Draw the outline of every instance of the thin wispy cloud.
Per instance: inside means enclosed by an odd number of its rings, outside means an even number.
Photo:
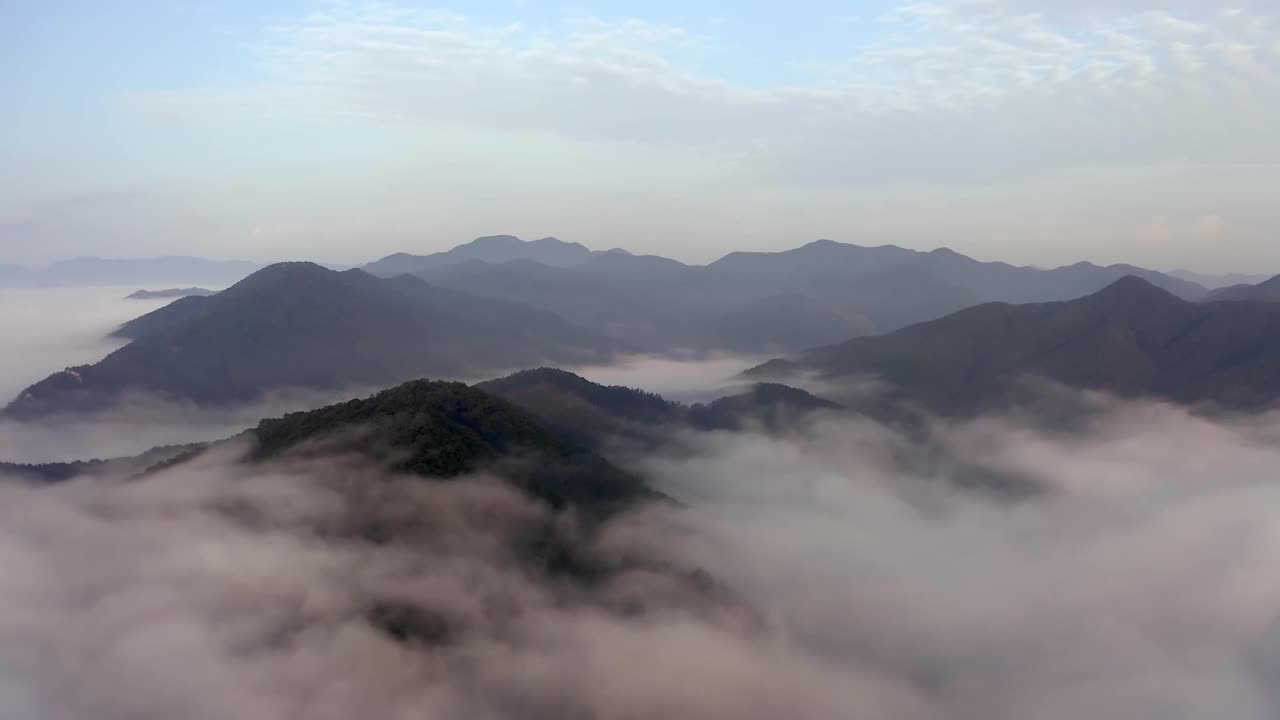
[[[1229,10],[1209,1],[1105,3],[1052,0],[941,0],[899,3],[838,26],[847,39],[835,42],[816,19],[803,26],[816,37],[803,54],[767,31],[765,21],[743,9],[735,23],[614,16],[588,6],[567,17],[517,8],[495,13],[410,8],[392,3],[332,2],[263,27],[236,50],[252,71],[235,79],[134,87],[117,95],[115,109],[130,123],[181,144],[200,161],[152,159],[172,195],[142,218],[103,217],[149,237],[188,229],[187,242],[252,251],[252,228],[293,227],[272,246],[353,254],[353,237],[384,251],[437,249],[489,231],[555,235],[702,260],[742,247],[779,249],[819,237],[931,247],[949,244],[976,255],[1039,263],[1096,260],[1239,267],[1280,261],[1267,238],[1278,228],[1260,186],[1274,181],[1280,150],[1271,130],[1280,115],[1280,50],[1275,9],[1262,2],[1241,2]],[[1200,216],[1221,216],[1230,230],[1208,245],[1189,231],[1156,248],[1134,228],[1155,215],[1192,226]],[[42,234],[58,238],[84,228],[53,225]],[[827,16],[823,9],[801,5],[794,18]]]

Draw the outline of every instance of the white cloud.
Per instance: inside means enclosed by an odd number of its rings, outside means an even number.
[[[1013,416],[934,424],[933,433],[950,458],[1032,477],[1046,492],[1018,499],[955,487],[949,462],[902,462],[918,451],[911,440],[870,422],[830,417],[788,437],[723,432],[690,436],[679,454],[647,453],[642,467],[681,501],[618,518],[594,535],[485,477],[439,483],[388,475],[348,459],[320,458],[251,466],[232,463],[236,448],[122,484],[86,478],[55,486],[31,487],[0,480],[0,716],[44,719],[275,718],[615,718],[980,720],[1178,718],[1272,719],[1280,707],[1275,524],[1278,417],[1214,422],[1168,406],[1093,398],[1094,419],[1068,433],[1048,432]],[[550,539],[586,566],[614,569],[580,585],[523,561],[530,538]],[[436,637],[421,643],[396,641],[374,610],[396,606]],[[680,577],[701,567],[732,592],[710,593]]]
[[[1275,52],[1273,9],[1265,2],[1241,2],[1235,15],[1202,1],[942,0],[907,4],[860,24],[860,44],[784,83],[753,83],[714,71],[733,63],[733,47],[673,25],[634,20],[575,19],[543,24],[487,23],[454,14],[346,2],[273,30],[261,50],[262,74],[250,85],[132,93],[125,104],[175,136],[174,151],[150,162],[216,217],[237,214],[216,230],[183,230],[183,218],[133,223],[135,235],[179,235],[248,252],[250,227],[323,227],[317,246],[339,248],[357,234],[385,251],[448,246],[485,232],[545,233],[701,260],[744,245],[778,248],[819,237],[939,245],[1019,261],[1127,260],[1163,265],[1132,238],[1132,226],[1154,215],[1184,211],[1228,217],[1238,232],[1217,256],[1175,260],[1199,265],[1280,262],[1273,248],[1252,239],[1278,229],[1262,187],[1275,183],[1280,150],[1271,130],[1280,118],[1280,53]],[[1055,237],[1043,218],[1071,212],[1085,232]],[[1127,168],[1144,168],[1164,184],[1159,189],[1130,183]],[[395,227],[440,227],[408,248]],[[1014,244],[997,238],[1029,226],[1034,230]],[[907,235],[885,234],[887,228],[914,224]],[[1032,237],[1048,238],[1037,256]],[[181,146],[203,157],[180,159]],[[767,59],[776,48],[750,48]]]
[[[773,182],[882,182],[886,176],[934,183],[974,174],[993,164],[1018,174],[1055,172],[1074,164],[1160,161],[1192,154],[1208,162],[1277,151],[1268,133],[1219,132],[1247,102],[1264,113],[1280,110],[1275,81],[1280,63],[1259,51],[1254,38],[1270,19],[1254,9],[1223,17],[1203,9],[1187,15],[1138,7],[1095,12],[1090,23],[1072,22],[1002,1],[920,3],[901,6],[882,20],[882,38],[803,86],[759,88],[723,80],[697,69],[696,52],[706,43],[681,28],[634,21],[577,20],[546,28],[481,25],[456,16],[346,6],[279,30],[267,54],[277,83],[242,94],[152,93],[139,98],[154,112],[195,103],[202,117],[218,102],[253,108],[261,97],[300,103],[299,91],[329,110],[425,125],[452,124],[504,132],[552,133],[575,139],[685,146],[742,159]],[[839,167],[810,166],[814,153],[835,157]]]

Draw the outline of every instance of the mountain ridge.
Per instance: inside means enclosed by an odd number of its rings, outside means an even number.
[[[684,430],[738,430],[757,428],[775,431],[814,412],[844,410],[843,406],[800,389],[775,383],[750,383],[710,402],[686,405],[637,388],[601,385],[566,370],[544,367],[527,370],[476,384],[477,388],[504,398],[536,415],[549,425],[584,443],[596,446],[620,440],[652,446],[669,441],[673,433]]]
[[[125,299],[136,300],[167,299],[175,299],[192,296],[206,296],[215,294],[215,291],[210,290],[198,287],[189,287],[185,288],[171,288],[154,291],[144,289],[136,291],[125,297]]]
[[[637,256],[617,249],[598,253],[576,244],[572,260],[539,258],[538,241],[524,242],[513,236],[496,236],[502,240],[475,241],[428,257],[430,266],[415,271],[432,283],[538,307],[615,338],[633,339],[649,352],[665,352],[676,348],[787,353],[835,342],[841,333],[883,333],[987,301],[1036,302],[1071,299],[1095,292],[1126,275],[1136,274],[1187,299],[1202,299],[1208,291],[1188,281],[1130,265],[1103,266],[1086,262],[1046,270],[977,260],[945,247],[926,252],[893,245],[863,246],[822,239],[788,250],[772,252],[733,252],[705,265],[689,265],[658,256]],[[501,250],[499,254],[476,255],[476,244]],[[784,306],[769,300],[780,296],[799,300]],[[567,245],[554,240],[548,247]]]
[[[558,509],[570,506],[593,512],[611,512],[638,501],[661,498],[639,478],[616,467],[589,448],[564,437],[525,410],[499,396],[459,382],[413,380],[360,399],[264,420],[249,432],[253,440],[252,460],[261,461],[299,453],[359,453],[385,463],[388,470],[442,479],[491,469],[526,493]]]
[[[783,378],[796,372],[811,372],[830,379],[871,374],[889,383],[896,397],[945,414],[970,414],[1007,399],[1012,381],[1027,376],[1041,377],[1072,387],[1110,392],[1122,396],[1152,396],[1185,404],[1209,403],[1240,410],[1264,410],[1280,399],[1280,307],[1259,303],[1192,303],[1138,278],[1129,276],[1092,295],[1074,300],[1030,304],[986,303],[881,336],[864,337],[811,351],[793,360],[780,359],[752,368],[743,375],[748,378]]]
[[[144,392],[199,405],[222,405],[248,401],[270,389],[286,387],[331,390],[347,387],[386,385],[425,375],[455,376],[551,361],[579,364],[603,362],[625,349],[624,344],[574,325],[550,313],[509,302],[475,297],[407,276],[383,280],[358,270],[336,272],[311,263],[283,263],[270,266],[213,296],[184,298],[126,325],[116,333],[136,338],[96,364],[69,368],[25,389],[3,412],[13,418],[106,407],[127,392]]]
[[[1212,302],[1231,301],[1253,301],[1280,302],[1280,274],[1255,284],[1240,284],[1217,289],[1209,294],[1205,300]]]

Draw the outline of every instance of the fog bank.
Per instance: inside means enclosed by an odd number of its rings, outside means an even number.
[[[4,338],[7,351],[0,354],[0,404],[8,403],[24,388],[66,367],[96,362],[125,343],[106,337],[120,324],[165,305],[169,300],[126,300],[125,296],[137,289],[120,287],[57,287],[29,289],[0,288],[0,337]]]
[[[639,355],[625,358],[607,366],[588,366],[567,369],[596,383],[637,388],[662,395],[670,400],[686,402],[699,402],[722,396],[725,390],[738,383],[734,377],[747,369],[766,361],[769,357],[755,357],[721,353],[707,353],[682,356]]]
[[[784,438],[747,433],[691,434],[681,455],[637,457],[634,465],[685,506],[645,508],[613,521],[598,534],[585,533],[485,476],[442,484],[385,476],[352,461],[241,467],[226,453],[120,486],[84,481],[41,489],[0,484],[0,716],[66,719],[435,717],[440,718],[827,718],[957,720],[1221,718],[1260,720],[1280,714],[1280,573],[1271,569],[1280,547],[1278,417],[1242,422],[1205,420],[1165,405],[1108,401],[1086,426],[1055,434],[1006,416],[933,424],[933,437],[956,457],[1036,479],[1047,492],[1021,500],[959,489],[945,466],[923,474],[903,470],[891,451],[907,439],[868,421],[831,418]],[[584,585],[530,569],[519,557],[531,529],[550,526],[580,554],[615,568],[603,580]],[[371,609],[397,606],[430,630],[430,641],[398,639],[369,618]],[[729,590],[726,595],[680,581],[682,570],[702,568]]]

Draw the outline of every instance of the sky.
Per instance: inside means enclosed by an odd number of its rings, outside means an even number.
[[[819,238],[930,249],[944,245],[980,258],[1045,265],[1087,260],[1218,271],[1280,272],[1273,190],[1280,178],[1280,10],[1261,0],[943,0],[674,2],[488,0],[432,3],[287,0],[9,2],[0,9],[0,262],[38,264],[83,254],[119,257],[178,254],[269,260],[300,258],[356,263],[397,251],[431,253],[484,234],[552,235],[600,249],[618,246],[702,263],[732,250],[781,250]]]

